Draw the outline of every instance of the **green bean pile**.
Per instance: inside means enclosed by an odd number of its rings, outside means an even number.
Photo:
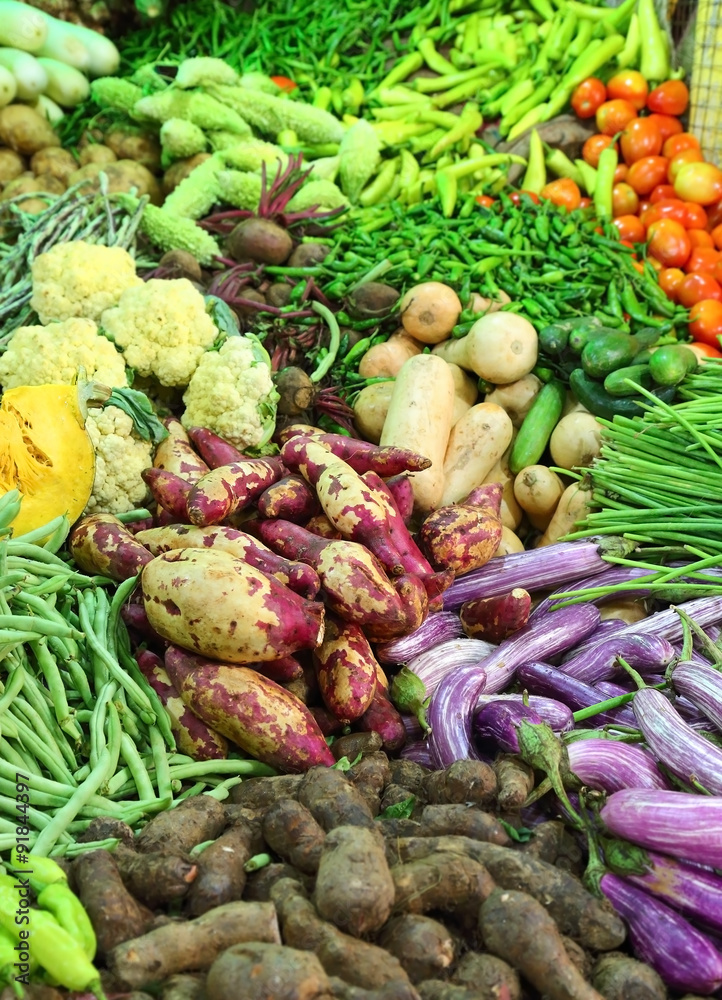
[[[242,776],[276,773],[254,760],[234,759],[197,762],[177,752],[167,713],[135,662],[120,611],[138,581],[135,577],[118,586],[108,578],[80,573],[58,555],[68,533],[68,520],[63,517],[15,539],[7,528],[19,510],[19,494],[14,490],[0,497],[0,662],[4,668],[0,710],[0,852],[10,850],[16,842],[17,806],[14,796],[17,773],[23,775],[30,790],[27,817],[33,854],[72,854],[89,846],[75,841],[95,817],[111,816],[134,826],[146,817],[201,791],[223,799]]]

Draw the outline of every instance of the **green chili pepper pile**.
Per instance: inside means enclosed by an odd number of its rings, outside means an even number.
[[[241,775],[274,773],[255,761],[237,759],[199,763],[177,753],[166,711],[131,656],[129,636],[120,618],[120,609],[135,585],[135,577],[119,586],[110,598],[104,587],[115,588],[114,581],[77,572],[58,554],[70,527],[64,517],[18,538],[3,537],[18,510],[19,494],[13,490],[0,498],[0,654],[7,669],[0,702],[0,852],[17,844],[16,774],[25,775],[32,800],[25,812],[32,854],[73,854],[76,849],[88,850],[89,844],[76,845],[75,838],[97,816],[114,816],[132,825],[184,797],[207,789],[222,798]]]

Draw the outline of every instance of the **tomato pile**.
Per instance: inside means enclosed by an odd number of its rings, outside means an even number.
[[[584,161],[596,169],[602,150],[614,144],[619,156],[612,196],[613,221],[621,240],[635,245],[644,244],[646,258],[658,272],[660,285],[669,298],[690,309],[690,334],[718,355],[722,330],[722,170],[705,160],[696,137],[685,130],[680,118],[687,109],[690,94],[683,80],[668,80],[650,91],[642,74],[635,70],[622,70],[605,83],[591,76],[576,88],[571,105],[579,118],[594,118],[598,131],[585,142],[582,153]]]

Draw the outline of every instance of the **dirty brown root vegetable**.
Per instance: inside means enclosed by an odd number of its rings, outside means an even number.
[[[198,873],[190,888],[186,901],[186,910],[194,917],[199,916],[218,906],[241,898],[246,882],[245,864],[252,855],[251,848],[252,831],[244,825],[235,825],[227,829],[211,844],[202,851],[198,858]]]
[[[205,1000],[204,978],[196,974],[177,974],[169,977],[163,982],[160,1000]]]
[[[274,944],[252,942],[232,946],[216,959],[208,973],[206,988],[208,1000],[234,1000],[238,997],[239,985],[243,984],[243,1000],[266,1000],[271,996],[276,1000],[327,1000],[329,984],[328,978],[321,964],[312,953]]]
[[[152,910],[180,899],[186,895],[198,872],[197,864],[182,856],[166,853],[139,853],[119,844],[113,852],[120,876],[127,889],[134,897]]]
[[[394,883],[386,861],[383,840],[376,830],[351,826],[338,826],[329,832],[324,841],[314,889],[314,902],[321,917],[332,922],[335,926],[357,938],[380,930],[386,922],[394,904]]]
[[[136,848],[143,853],[165,853],[185,855],[197,844],[216,839],[226,825],[226,814],[223,805],[211,797],[202,795],[185,799],[175,809],[155,814],[136,837]]]
[[[154,456],[153,463],[154,467],[170,472],[190,482],[194,483],[209,471],[209,467],[196,452],[192,446],[188,435],[179,420],[174,417],[167,417],[162,421],[168,432],[168,436],[157,445]]]
[[[429,917],[418,914],[403,914],[390,920],[384,928],[378,940],[379,945],[398,958],[411,980],[415,983],[444,974],[453,964],[456,952],[455,942],[453,937],[444,925]]]
[[[269,808],[263,818],[263,837],[271,850],[305,874],[313,874],[317,871],[325,837],[324,831],[307,808],[300,803],[291,799],[281,799]]]
[[[425,834],[431,836],[440,836],[451,834],[485,841],[507,847],[512,841],[502,825],[495,816],[465,803],[453,804],[431,805],[425,806],[419,818]]]
[[[293,240],[286,230],[270,219],[251,217],[243,220],[234,227],[227,239],[227,251],[232,258],[241,263],[249,261],[272,265],[282,265],[293,251]]]
[[[127,987],[136,988],[158,982],[175,973],[208,969],[218,956],[233,945],[247,941],[280,944],[280,936],[275,909],[271,903],[235,901],[216,908],[191,921],[169,923],[114,948],[108,957],[109,968]]]
[[[461,986],[480,991],[483,996],[498,998],[505,997],[509,1000],[522,1000],[522,989],[518,974],[508,963],[492,954],[469,951],[462,956],[451,977],[452,982]]]
[[[328,831],[338,826],[347,825],[374,829],[374,820],[370,810],[362,795],[346,777],[343,773],[336,770],[321,768],[312,768],[304,776],[297,788],[297,800],[306,807],[324,830]]]
[[[540,903],[525,893],[506,889],[496,889],[482,904],[479,914],[479,927],[486,947],[520,971],[524,978],[552,1000],[603,1000],[602,996],[585,980],[568,955],[554,920]]]
[[[350,315],[358,319],[385,318],[390,314],[400,297],[400,293],[389,285],[379,282],[365,282],[348,295],[348,308]]]
[[[497,792],[497,780],[493,768],[482,761],[469,760],[465,761],[457,761],[444,770],[428,773],[425,783],[426,793],[431,804],[471,803],[482,807],[494,802]]]
[[[498,792],[497,801],[500,811],[504,812],[520,809],[534,787],[534,773],[532,768],[517,756],[513,755],[500,755],[495,759],[494,768],[498,783]]]
[[[663,981],[656,971],[646,964],[622,953],[613,952],[599,957],[592,971],[591,981],[594,988],[598,990],[606,1000],[626,1000],[627,997],[634,996],[635,1000],[666,1000],[668,993]]]
[[[90,918],[97,937],[97,948],[99,956],[107,956],[115,946],[143,934],[152,925],[153,915],[140,905],[124,885],[112,854],[104,850],[94,850],[81,855],[74,860],[72,868],[73,878],[77,893]]]
[[[422,913],[439,910],[458,912],[475,908],[486,899],[495,887],[495,882],[485,867],[467,856],[438,851],[416,861],[393,866],[391,872],[395,888],[394,912]]]
[[[302,779],[302,775],[279,775],[272,778],[264,777],[248,778],[238,785],[231,789],[228,801],[232,804],[256,811],[264,811],[277,802],[295,798]]]
[[[310,410],[315,402],[318,391],[308,375],[302,368],[290,366],[282,369],[273,376],[273,380],[280,397],[277,404],[278,414],[289,417],[298,417]]]
[[[118,581],[125,580],[137,575],[152,558],[151,553],[137,539],[119,519],[111,514],[100,513],[83,517],[71,531],[68,541],[70,553],[78,568],[91,575],[102,575]]]

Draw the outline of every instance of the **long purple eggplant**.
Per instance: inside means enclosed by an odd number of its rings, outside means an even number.
[[[670,789],[669,783],[659,769],[654,758],[650,752],[636,745],[624,743],[614,740],[591,737],[573,740],[567,746],[570,768],[583,783],[591,788],[612,793],[624,788],[647,788]]]
[[[601,876],[600,889],[628,924],[631,943],[636,955],[655,969],[668,986],[681,991],[692,991],[705,995],[713,994],[722,984],[722,956],[707,937],[695,928],[682,916],[658,900],[621,877],[609,873]]]
[[[518,586],[530,592],[546,588],[594,574],[608,573],[612,566],[602,558],[604,554],[627,555],[633,546],[624,539],[610,538],[570,542],[561,542],[548,546],[493,558],[482,567],[466,574],[454,582],[443,594],[444,610],[456,609],[469,600],[497,596],[507,593]]]
[[[397,664],[406,663],[414,657],[430,650],[444,642],[462,637],[464,633],[459,616],[452,612],[442,611],[430,614],[417,629],[405,636],[385,643],[378,644],[375,648],[376,658],[382,663]]]
[[[649,570],[637,567],[630,567],[611,564],[609,570],[605,573],[603,581],[600,581],[598,574],[594,573],[582,579],[576,579],[561,586],[556,586],[558,580],[554,581],[555,591],[540,602],[535,609],[535,613],[551,610],[565,599],[557,595],[568,592],[594,589],[600,586],[613,586],[630,583],[640,578],[645,577],[651,580],[654,575]],[[648,595],[649,589],[640,584],[639,589],[624,591],[624,596],[631,598]],[[600,604],[620,598],[618,592],[591,599],[593,603]]]
[[[474,719],[474,733],[478,740],[491,742],[500,750],[507,753],[519,753],[518,728],[523,721],[540,725],[544,720],[531,706],[525,705],[522,701],[514,702],[494,700],[488,703],[476,712]]]
[[[434,764],[430,749],[426,740],[418,740],[406,743],[399,753],[400,758],[412,761],[430,770],[434,770]]]
[[[657,673],[671,662],[675,655],[675,651],[670,641],[655,635],[615,635],[602,640],[590,649],[583,650],[575,657],[563,663],[559,668],[567,674],[592,685],[602,680],[609,680],[622,671],[617,663],[617,658],[621,656],[643,676],[647,673]]]
[[[634,715],[649,747],[658,759],[674,774],[685,782],[690,783],[695,780],[714,795],[722,796],[722,751],[692,729],[661,691],[646,688],[636,692],[633,703]]]
[[[682,661],[676,665],[672,674],[672,682],[675,689],[678,693],[693,702],[700,710],[717,728],[722,730],[722,673],[711,665],[698,662]]]
[[[528,705],[557,733],[570,731],[574,729],[574,721],[571,709],[560,701],[542,696],[527,695]],[[521,693],[499,693],[495,694],[482,694],[477,698],[476,707],[477,713],[489,703],[498,702],[523,703],[525,696]]]
[[[630,873],[626,876],[630,882],[644,889],[682,913],[690,919],[718,932],[722,931],[722,877],[716,874],[668,856],[649,851],[648,856],[651,865],[649,871],[640,875]]]
[[[598,643],[611,637],[622,629],[628,624],[620,619],[605,619],[600,622],[597,628],[589,637],[567,652],[561,659],[562,664],[567,662],[574,658],[584,651],[590,649]],[[541,604],[536,607],[542,607]]]
[[[465,638],[447,640],[432,649],[413,657],[405,665],[422,680],[425,685],[428,696],[432,696],[440,682],[447,674],[467,665],[477,664],[486,659],[496,647],[482,640]]]
[[[590,685],[568,676],[558,668],[539,661],[531,660],[520,665],[517,674],[518,680],[532,693],[558,699],[576,711],[589,707],[605,700],[609,697]],[[621,707],[602,712],[593,717],[592,725],[620,725],[636,728],[636,720],[633,712],[626,705]]]
[[[643,847],[661,851],[681,859],[718,868],[722,868],[722,798],[714,796],[702,796],[674,790],[624,789],[610,795],[600,813],[601,819],[612,834],[632,841]]]
[[[663,637],[673,642],[683,639],[682,619],[672,607],[665,610],[656,612],[639,621],[625,627],[617,634],[651,634]],[[710,596],[693,599],[676,605],[700,626],[704,628],[722,621],[722,586],[720,596]]]
[[[592,605],[580,604],[542,617],[536,625],[529,624],[504,641],[480,664],[461,667],[445,675],[432,695],[427,717],[432,729],[430,743],[437,767],[443,768],[458,760],[466,759],[473,754],[472,739],[473,713],[478,695],[482,693],[495,693],[503,690],[515,675],[517,667],[525,661],[544,655],[555,655],[563,652],[593,632],[600,620],[598,610]],[[475,685],[475,681],[483,672],[484,684]]]
[[[629,677],[629,684],[609,681],[600,681],[592,686],[599,692],[599,696],[598,700],[613,698],[621,695],[633,693],[637,688],[632,681]]]

